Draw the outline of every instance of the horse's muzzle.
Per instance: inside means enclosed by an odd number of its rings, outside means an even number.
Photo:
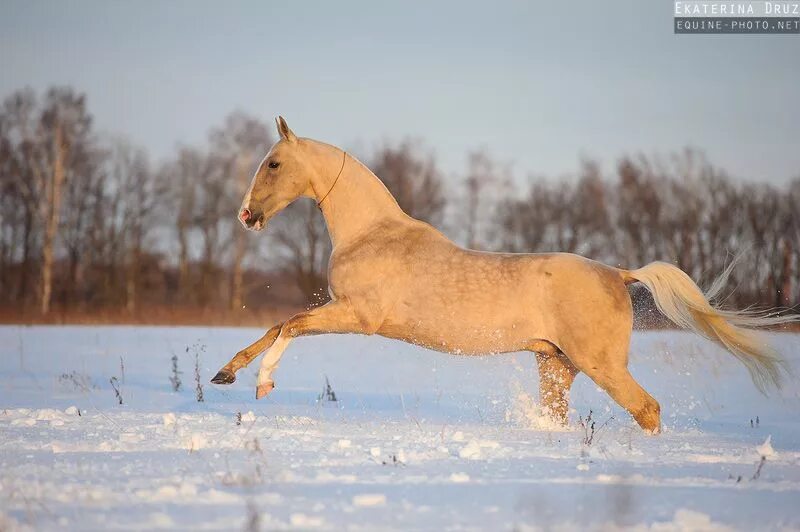
[[[254,213],[249,209],[245,208],[240,211],[239,216],[240,221],[246,229],[255,230],[257,231],[263,229],[265,225],[265,218],[263,213]]]

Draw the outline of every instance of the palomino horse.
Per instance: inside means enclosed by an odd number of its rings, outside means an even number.
[[[793,317],[717,310],[684,272],[669,264],[657,261],[637,270],[618,269],[570,253],[517,254],[481,252],[460,248],[431,226],[406,215],[383,184],[367,167],[339,148],[310,139],[296,137],[281,117],[277,121],[280,138],[260,164],[242,204],[240,219],[247,229],[262,230],[271,217],[302,196],[316,199],[326,222],[333,245],[328,271],[330,303],[296,315],[268,330],[264,336],[235,355],[211,381],[218,384],[232,384],[236,373],[266,349],[258,374],[256,397],[261,399],[274,388],[272,375],[292,338],[305,335],[336,333],[378,334],[449,353],[478,355],[526,350],[534,352],[539,365],[541,405],[557,420],[566,422],[569,389],[577,373],[581,370],[631,414],[642,428],[653,433],[660,430],[660,405],[633,378],[627,368],[633,311],[626,285],[640,281],[650,290],[660,311],[677,324],[719,343],[745,364],[758,388],[779,383],[784,364],[777,353],[748,328],[794,321]],[[715,293],[724,284],[721,280],[711,290]]]

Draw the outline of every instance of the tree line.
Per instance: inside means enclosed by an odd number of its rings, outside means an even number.
[[[242,315],[264,307],[313,305],[327,300],[326,273],[330,244],[322,217],[312,201],[298,201],[272,222],[266,234],[255,235],[240,228],[235,215],[255,169],[274,140],[272,128],[257,118],[237,111],[211,130],[202,145],[178,147],[168,159],[155,164],[144,150],[125,139],[96,132],[85,95],[67,87],[54,87],[42,94],[23,88],[3,100],[0,117],[0,302],[6,313],[46,316],[54,312],[89,311],[134,315],[161,310]],[[480,150],[468,154],[463,173],[445,176],[432,150],[420,141],[385,142],[370,153],[355,154],[381,178],[407,213],[441,228],[459,243],[478,249],[523,252],[566,251],[631,269],[657,259],[675,263],[695,279],[707,282],[740,254],[729,288],[731,304],[792,307],[800,304],[800,177],[782,186],[736,180],[704,158],[701,152],[689,149],[666,156],[622,156],[612,171],[605,173],[595,161],[584,161],[575,175],[554,180],[537,177],[516,180],[510,169]]]

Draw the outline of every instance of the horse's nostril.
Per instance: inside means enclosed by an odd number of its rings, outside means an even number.
[[[249,209],[242,209],[240,213],[240,218],[243,222],[247,222],[251,217],[252,215]]]

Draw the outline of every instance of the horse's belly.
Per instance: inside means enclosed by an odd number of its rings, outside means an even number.
[[[546,338],[546,320],[539,319],[529,302],[530,293],[521,298],[518,292],[501,290],[495,285],[492,289],[473,291],[469,297],[439,297],[433,294],[400,302],[378,332],[384,335],[441,351],[468,354],[483,354],[524,350],[533,338]]]
[[[449,324],[439,327],[424,323],[413,324],[409,326],[405,326],[389,323],[378,331],[379,334],[436,350],[450,353],[476,355],[506,352],[524,350],[532,338],[530,334],[518,334],[513,327],[481,328],[460,327]]]

